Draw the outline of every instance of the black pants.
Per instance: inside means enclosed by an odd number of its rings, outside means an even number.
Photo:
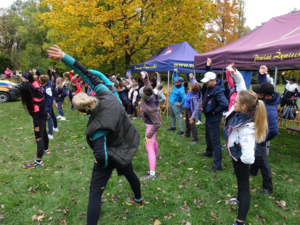
[[[233,165],[237,180],[238,190],[238,196],[237,198],[239,202],[239,206],[237,219],[243,221],[247,220],[246,219],[250,204],[250,194],[249,175],[249,166],[248,164],[244,164],[241,160],[237,161],[237,162],[232,159]]]
[[[264,142],[262,143],[256,144],[255,155],[255,160],[254,164],[252,164],[250,168],[250,172],[254,175],[257,175],[259,170],[260,170],[263,178],[263,189],[267,189],[270,194],[273,193],[273,188],[271,171],[269,163],[267,158],[266,143]]]
[[[42,137],[40,141],[36,141],[37,143],[37,158],[42,158],[44,153],[44,150],[48,150],[49,144],[48,134],[46,128],[46,120],[40,120],[39,123],[39,131]]]
[[[135,106],[131,105],[131,113],[135,116],[133,117],[137,117],[137,108],[136,110],[137,105],[133,105]]]
[[[191,119],[192,113],[191,109],[185,109],[186,113],[186,120],[185,118],[186,126],[186,130],[185,135],[188,137],[190,137],[191,130],[192,132],[193,141],[198,141],[198,134],[195,122],[195,120],[193,124],[190,124],[189,121],[190,117]]]
[[[213,155],[214,155],[214,159],[213,166],[214,168],[221,169],[222,167],[222,150],[220,140],[220,125],[221,121],[216,121],[218,122],[210,123],[205,123],[205,134],[207,145],[206,152],[205,154],[210,156]]]
[[[89,195],[89,200],[87,212],[87,225],[97,225],[100,216],[101,208],[101,198],[104,191],[107,183],[111,176],[112,172],[115,169],[109,165],[105,168],[103,168],[99,165],[95,163],[93,169]],[[118,175],[124,175],[131,186],[134,193],[134,197],[137,199],[141,199],[141,187],[140,182],[133,170],[132,163],[129,163],[125,168],[121,169],[117,169]]]
[[[284,97],[282,97],[280,103],[281,107],[284,107],[285,105],[289,106],[287,105],[294,105],[294,100],[288,99]]]

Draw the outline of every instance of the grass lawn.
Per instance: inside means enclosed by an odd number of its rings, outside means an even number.
[[[85,131],[87,119],[83,114],[67,110],[69,106],[69,100],[63,106],[68,121],[59,122],[59,132],[54,133],[54,140],[50,140],[50,148],[51,154],[44,157],[44,167],[27,171],[23,168],[35,159],[36,145],[33,136],[33,126],[32,119],[21,106],[20,100],[0,104],[0,121],[1,126],[0,135],[0,216],[0,224],[39,224],[36,220],[32,222],[32,216],[45,216],[41,224],[67,224],[78,225],[86,223],[86,212],[88,200],[88,193],[93,163],[93,155],[85,140]],[[157,163],[157,171],[159,178],[153,181],[142,182],[142,194],[146,204],[142,209],[127,206],[124,202],[125,197],[132,193],[129,185],[124,177],[120,177],[114,172],[108,184],[102,200],[102,210],[99,224],[146,224],[154,224],[155,217],[163,224],[220,224],[233,224],[237,216],[238,208],[225,202],[237,194],[236,180],[233,170],[231,159],[226,150],[223,150],[223,171],[215,174],[209,174],[205,172],[212,166],[212,158],[201,158],[196,154],[205,150],[205,137],[204,126],[198,126],[200,141],[197,146],[190,146],[191,139],[182,139],[175,133],[170,133],[166,131],[172,122],[165,117],[157,136],[159,145],[161,158]],[[288,134],[286,130],[280,130],[280,134],[272,141],[269,159],[273,174],[274,192],[273,198],[257,195],[262,189],[262,180],[261,176],[250,178],[251,192],[251,204],[246,224],[286,224],[291,225],[300,223],[300,182],[299,178],[300,156],[300,136]],[[141,134],[140,146],[133,160],[133,164],[135,171],[140,178],[148,171],[148,163],[145,146],[143,141],[145,126],[141,119],[133,122]],[[286,202],[286,211],[277,204],[282,200]],[[221,143],[226,143],[222,136]]]

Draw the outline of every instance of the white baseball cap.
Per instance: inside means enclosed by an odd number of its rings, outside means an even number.
[[[208,81],[216,79],[216,74],[212,72],[207,72],[204,76],[204,78],[200,81],[203,83],[207,83]]]

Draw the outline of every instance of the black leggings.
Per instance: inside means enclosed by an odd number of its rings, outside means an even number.
[[[238,195],[237,199],[239,202],[239,206],[237,219],[243,221],[247,220],[246,219],[250,204],[250,199],[249,170],[249,165],[244,163],[240,160],[237,162],[233,160],[232,159],[234,170],[236,175],[238,187]]]
[[[104,191],[107,183],[111,176],[112,172],[114,168],[109,166],[105,168],[103,168],[99,165],[95,163],[94,165],[91,182],[90,186],[89,199],[88,207],[87,212],[87,225],[97,225],[100,216],[101,208],[101,198]],[[124,175],[129,183],[134,193],[134,197],[137,199],[141,199],[141,189],[140,182],[133,170],[132,163],[131,163],[122,169],[117,169],[118,175]]]
[[[36,141],[37,143],[37,158],[42,158],[44,153],[44,150],[48,150],[49,141],[48,136],[48,134],[46,128],[46,120],[39,120],[39,131],[41,135],[41,139],[40,141]]]

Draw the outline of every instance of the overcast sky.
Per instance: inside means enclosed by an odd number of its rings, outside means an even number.
[[[296,8],[300,9],[300,0],[246,0],[246,18],[247,20],[246,25],[247,25],[252,29],[257,26],[261,25],[262,22],[266,22],[273,17],[274,17],[286,14],[292,9]],[[15,0],[0,0],[0,8],[2,7],[6,7],[10,6],[13,2]]]

